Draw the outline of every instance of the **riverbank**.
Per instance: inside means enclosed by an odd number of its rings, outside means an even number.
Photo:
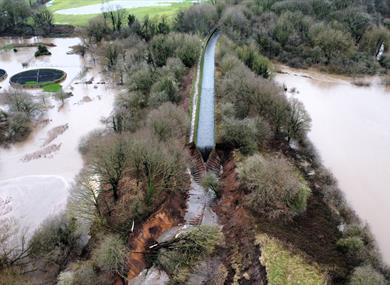
[[[347,200],[363,221],[367,223],[375,236],[386,263],[390,263],[390,253],[388,245],[389,229],[384,218],[389,215],[385,201],[389,201],[387,186],[390,182],[389,177],[390,137],[387,131],[390,120],[388,113],[390,106],[389,90],[382,86],[377,77],[367,77],[366,80],[370,80],[370,86],[360,87],[353,84],[353,78],[343,77],[319,73],[311,70],[299,70],[283,67],[282,70],[286,72],[275,76],[276,81],[286,86],[288,90],[288,96],[295,97],[303,102],[313,121],[312,131],[308,134],[310,139],[318,150],[325,166],[329,168],[339,182],[339,187],[345,195]]]

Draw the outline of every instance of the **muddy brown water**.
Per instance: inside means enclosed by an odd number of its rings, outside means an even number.
[[[368,223],[375,236],[386,263],[390,264],[390,225],[387,220],[390,214],[390,91],[382,86],[378,78],[368,78],[372,85],[368,87],[358,87],[352,84],[351,79],[326,75],[312,71],[295,70],[285,67],[281,67],[286,74],[276,74],[276,81],[287,86],[290,96],[294,96],[303,102],[312,119],[312,129],[309,136],[319,152],[325,166],[329,168],[338,180],[339,185],[347,200],[363,221]],[[290,92],[292,88],[296,88],[297,92]]]
[[[23,48],[18,48],[18,52],[8,51],[0,51],[0,67],[6,70],[9,76],[25,70],[39,68],[59,68],[67,73],[66,79],[61,83],[65,91],[72,91],[74,96],[66,100],[63,108],[60,101],[54,100],[52,96],[46,96],[45,104],[50,107],[45,117],[46,123],[37,127],[25,142],[16,144],[7,149],[0,148],[0,201],[10,201],[10,208],[9,215],[17,219],[22,226],[27,227],[31,230],[35,228],[46,218],[64,209],[68,195],[69,187],[77,173],[81,170],[83,163],[78,147],[80,139],[91,131],[104,126],[100,120],[109,115],[112,110],[115,91],[111,89],[109,84],[97,84],[102,82],[102,74],[96,67],[91,58],[84,58],[75,54],[67,54],[71,51],[69,47],[80,43],[80,39],[76,38],[46,39],[39,38],[25,39],[0,38],[0,46],[13,43],[27,43],[38,42],[53,43],[56,47],[48,47],[52,55],[35,58],[34,53],[37,47]],[[0,96],[6,89],[10,89],[9,78],[1,83]],[[42,93],[37,90],[31,90],[32,97]],[[93,84],[81,84],[94,77]],[[27,67],[22,66],[27,63]],[[52,134],[57,132],[57,136]]]

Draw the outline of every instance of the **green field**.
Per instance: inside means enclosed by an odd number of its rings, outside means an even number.
[[[87,24],[89,20],[98,15],[99,14],[77,15],[70,15],[56,14],[55,12],[59,10],[73,8],[101,3],[101,0],[54,0],[53,5],[48,8],[54,13],[55,24],[71,24],[77,26],[82,26]],[[161,6],[129,9],[126,9],[129,13],[134,14],[137,18],[141,19],[148,15],[151,17],[160,16],[166,16],[171,19],[178,11],[191,5],[191,1],[184,1],[186,2],[174,4],[170,6]]]

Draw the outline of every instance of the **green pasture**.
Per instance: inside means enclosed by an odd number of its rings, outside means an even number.
[[[48,8],[54,13],[54,19],[56,24],[71,24],[77,26],[83,26],[87,24],[89,20],[98,15],[99,14],[77,15],[68,15],[58,14],[54,12],[64,9],[75,8],[89,5],[98,4],[102,2],[101,0],[54,0],[53,5]],[[181,9],[189,7],[191,5],[191,1],[187,1],[180,3],[173,4],[170,6],[160,6],[140,8],[126,9],[128,12],[134,15],[139,19],[143,19],[147,15],[152,18],[156,16],[165,16],[169,18],[173,18]]]

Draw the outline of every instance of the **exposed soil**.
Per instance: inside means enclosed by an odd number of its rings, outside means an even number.
[[[145,260],[145,253],[149,246],[156,243],[156,240],[166,231],[180,224],[184,221],[185,210],[186,206],[185,202],[186,196],[177,192],[169,196],[159,209],[153,214],[133,233],[129,237],[129,245],[132,250],[129,254],[128,259],[128,271],[127,278],[130,280],[138,276],[141,271],[147,267],[147,260]]]
[[[221,152],[219,157],[224,157],[222,162],[223,164],[223,173],[221,177],[220,198],[214,209],[218,215],[220,224],[222,224],[227,246],[226,251],[221,255],[224,255],[224,263],[229,272],[225,284],[231,284],[234,282],[239,282],[239,284],[267,284],[266,272],[265,267],[261,265],[259,258],[261,254],[259,247],[255,245],[255,235],[253,219],[248,213],[240,204],[239,200],[243,197],[239,190],[239,183],[237,179],[236,165],[231,153],[225,155]]]
[[[237,252],[248,255],[247,259],[252,259],[247,270],[265,278],[264,268],[258,268],[252,265],[257,262],[252,255],[259,256],[259,251],[257,251],[253,244],[253,231],[266,233],[277,238],[291,248],[295,248],[299,251],[304,253],[309,261],[315,261],[328,271],[333,284],[340,284],[345,281],[345,277],[349,270],[346,258],[341,252],[337,250],[336,243],[340,237],[340,233],[337,227],[339,222],[332,211],[327,204],[325,204],[320,193],[321,183],[312,178],[307,180],[313,192],[311,197],[308,202],[307,212],[290,222],[272,222],[265,218],[251,212],[242,206],[244,194],[240,190],[240,186],[237,178],[236,167],[232,153],[226,151],[224,156],[220,150],[220,156],[224,157],[223,162],[223,166],[224,172],[221,178],[222,185],[220,194],[221,198],[217,205],[216,210],[221,222],[224,226],[224,232],[229,245],[230,243],[229,253],[231,260]],[[283,149],[284,153],[291,158],[295,157],[291,150]],[[240,250],[235,252],[235,247]],[[231,278],[232,273],[228,274]]]

